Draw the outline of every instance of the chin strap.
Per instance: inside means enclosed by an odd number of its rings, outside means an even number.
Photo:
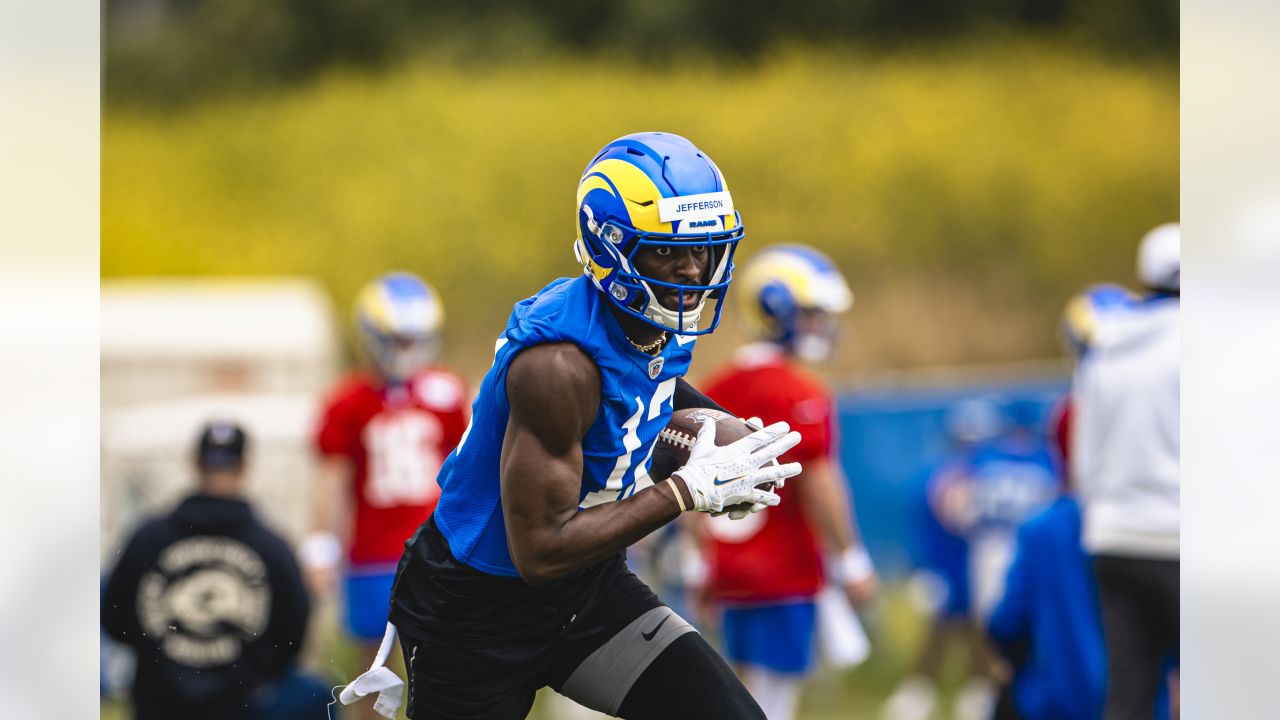
[[[378,693],[373,707],[375,712],[390,720],[394,720],[404,699],[406,683],[385,665],[395,641],[397,630],[393,623],[388,623],[382,642],[370,669],[346,686],[339,695],[339,699],[343,705],[350,705],[371,694]]]

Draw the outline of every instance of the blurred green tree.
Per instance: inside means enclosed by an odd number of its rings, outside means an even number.
[[[106,276],[164,274],[304,274],[324,281],[341,308],[368,277],[394,267],[420,272],[438,287],[446,300],[452,349],[483,369],[493,334],[514,303],[556,276],[573,274],[573,188],[591,152],[622,133],[661,128],[687,135],[714,156],[728,178],[748,229],[744,257],[770,243],[807,242],[827,251],[846,269],[858,297],[848,370],[1037,358],[1055,354],[1057,316],[1066,297],[1090,281],[1131,281],[1135,242],[1145,230],[1178,214],[1178,100],[1176,67],[1104,59],[1062,42],[1007,40],[938,48],[856,52],[793,46],[745,67],[692,57],[657,72],[643,59],[554,56],[480,65],[424,59],[384,74],[336,70],[286,92],[209,99],[178,111],[130,105],[109,106],[103,116],[102,272]],[[705,345],[733,339],[732,318]],[[671,89],[711,88],[690,96]]]
[[[1168,62],[1177,58],[1179,9],[1176,0],[1000,0],[800,0],[782,5],[764,0],[545,0],[534,5],[520,0],[470,0],[464,3],[399,0],[105,0],[106,101],[176,103],[216,93],[274,87],[303,79],[333,66],[380,67],[418,55],[442,55],[454,61],[483,64],[526,58],[552,50],[610,57],[638,57],[652,63],[676,64],[692,56],[710,56],[725,60],[758,60],[779,47],[800,42],[887,48],[945,39],[960,40],[986,34],[1060,34],[1083,44],[1127,56],[1151,56]]]

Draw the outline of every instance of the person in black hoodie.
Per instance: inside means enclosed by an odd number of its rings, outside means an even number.
[[[234,423],[214,422],[203,428],[197,453],[200,486],[168,515],[145,522],[129,539],[102,595],[101,624],[112,637],[136,649],[137,669],[132,695],[137,720],[181,718],[185,720],[252,718],[257,714],[254,697],[259,688],[280,678],[289,670],[301,650],[309,614],[309,603],[297,563],[285,541],[260,523],[243,496],[246,435]]]

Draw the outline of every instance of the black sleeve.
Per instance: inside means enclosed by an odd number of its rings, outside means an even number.
[[[677,410],[693,408],[713,408],[732,415],[736,415],[715,402],[710,398],[693,387],[681,376],[677,381],[673,398],[673,408]]]
[[[272,612],[266,633],[268,642],[263,646],[269,650],[261,659],[264,665],[261,669],[268,677],[279,677],[293,665],[302,649],[309,621],[310,603],[297,561],[286,543],[275,535],[270,535],[269,570],[272,587]]]
[[[103,629],[116,640],[129,645],[135,645],[141,641],[141,628],[136,609],[137,590],[142,576],[153,563],[157,541],[155,524],[148,524],[136,531],[127,542],[114,568],[105,583],[101,597],[100,621]]]

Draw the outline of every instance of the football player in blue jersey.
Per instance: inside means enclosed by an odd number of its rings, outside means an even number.
[[[778,496],[764,486],[798,474],[800,465],[770,462],[801,440],[784,422],[771,425],[729,445],[716,446],[714,423],[705,423],[685,465],[667,478],[649,478],[648,468],[655,441],[676,408],[717,406],[683,381],[696,338],[715,329],[743,229],[724,179],[713,161],[682,136],[653,132],[629,135],[607,144],[589,163],[578,184],[576,255],[584,275],[560,279],[515,306],[473,407],[472,423],[440,472],[442,495],[435,512],[407,544],[393,590],[390,619],[399,630],[408,673],[410,718],[522,718],[530,711],[536,690],[547,685],[588,707],[625,718],[765,718],[761,710],[711,646],[627,569],[622,555],[628,546],[687,511],[743,513],[777,504]]]
[[[933,615],[909,674],[897,685],[880,710],[881,720],[924,720],[941,712],[963,720],[989,718],[992,698],[991,662],[971,612],[970,549],[967,536],[957,529],[972,522],[973,511],[967,490],[977,454],[1004,431],[1004,420],[996,403],[987,397],[969,397],[952,404],[944,414],[944,428],[952,444],[945,462],[930,471],[920,503],[919,530],[924,551],[921,574],[936,591]],[[965,679],[959,691],[950,699],[937,691],[947,666],[947,661],[959,652],[960,669]]]

